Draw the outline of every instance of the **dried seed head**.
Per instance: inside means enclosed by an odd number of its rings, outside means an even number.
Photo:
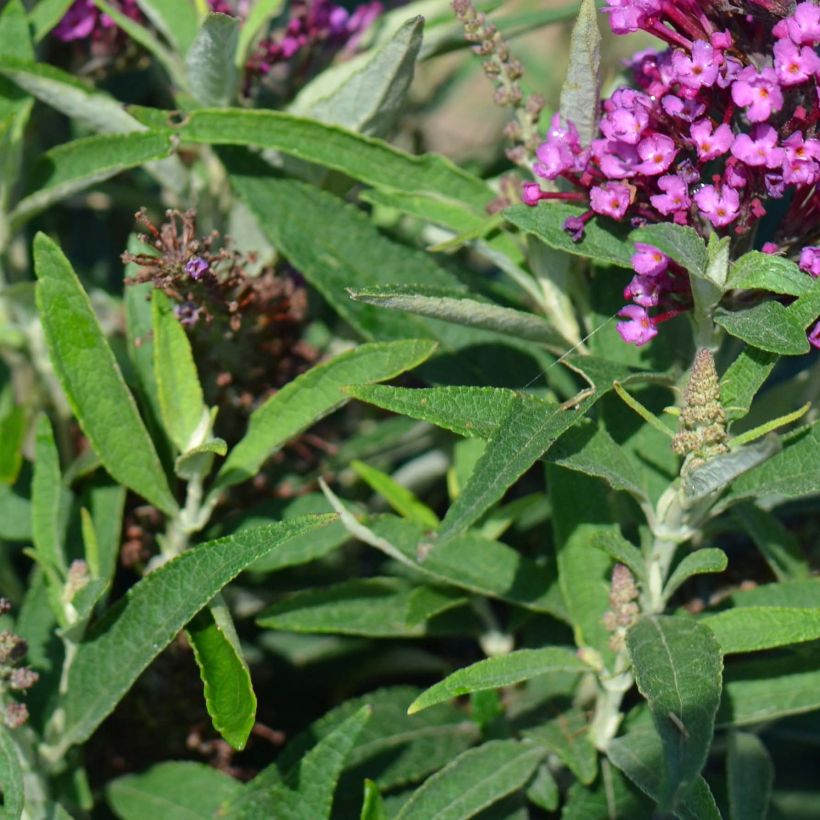
[[[6,726],[12,729],[16,729],[23,725],[28,720],[29,714],[27,707],[23,703],[13,702],[6,706],[4,718]]]

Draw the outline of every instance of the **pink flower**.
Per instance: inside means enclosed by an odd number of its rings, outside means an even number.
[[[820,177],[820,165],[817,160],[820,156],[820,141],[813,139],[804,140],[803,135],[799,132],[795,132],[783,142],[785,157],[783,164],[783,178],[786,183],[806,186],[813,185]]]
[[[601,139],[592,142],[592,155],[597,161],[602,173],[609,179],[625,179],[635,175],[640,159],[635,146],[619,141],[614,141]]]
[[[644,24],[649,16],[658,13],[661,7],[661,0],[607,0],[608,5],[601,11],[610,14],[610,24],[614,34],[626,34],[635,32]]]
[[[811,345],[816,348],[820,348],[820,320],[814,326],[812,330],[808,334],[808,339]]]
[[[661,100],[661,104],[665,111],[668,115],[688,122],[692,122],[703,114],[707,107],[704,104],[693,99],[683,100],[679,97],[671,94],[664,96]]]
[[[790,41],[783,39],[774,44],[774,67],[779,81],[784,87],[799,84],[807,81],[820,70],[820,59],[811,47],[799,47]]]
[[[772,113],[780,111],[783,105],[783,97],[774,69],[765,67],[758,73],[753,66],[748,66],[739,73],[731,88],[732,97],[736,105],[747,108],[746,115],[751,122],[762,122],[768,120]]]
[[[606,113],[600,123],[601,131],[608,140],[620,140],[629,144],[636,144],[639,140],[649,121],[649,116],[646,110],[639,105],[632,109],[616,108]]]
[[[542,192],[539,185],[534,182],[526,182],[522,184],[521,198],[523,203],[529,206],[536,206],[542,197]]]
[[[768,255],[774,255],[778,253],[779,249],[778,243],[770,242],[765,242],[761,248],[761,252]]]
[[[739,160],[750,166],[764,166],[768,168],[775,168],[783,164],[784,152],[782,148],[777,147],[778,134],[772,126],[765,124],[759,124],[754,127],[750,133],[742,133],[736,136],[731,145],[731,153]]]
[[[574,162],[574,158],[568,146],[559,142],[547,141],[540,144],[536,151],[537,161],[533,165],[533,170],[536,175],[546,179],[552,180],[571,168]]]
[[[789,38],[796,44],[814,46],[820,44],[820,8],[812,2],[807,1],[797,5],[794,14],[790,17],[785,19],[786,29]],[[781,36],[777,32],[775,36]]]
[[[709,220],[714,227],[724,227],[732,223],[738,216],[740,204],[740,198],[738,192],[729,186],[724,186],[720,192],[712,185],[705,185],[694,195],[694,201],[699,210],[701,216]]]
[[[622,219],[630,204],[633,190],[626,184],[614,182],[607,182],[602,185],[591,187],[590,192],[590,206],[597,213],[617,219]]]
[[[695,144],[699,159],[703,161],[709,161],[725,154],[732,144],[734,137],[731,127],[727,124],[722,124],[715,129],[711,119],[703,119],[692,125],[690,129],[690,135]]]
[[[674,159],[677,152],[674,141],[670,137],[655,133],[642,140],[637,147],[638,154],[643,161],[637,167],[638,172],[650,176],[660,174],[667,170]]]
[[[635,245],[636,252],[632,255],[631,260],[632,267],[635,272],[645,277],[654,277],[663,273],[667,270],[669,263],[669,258],[656,247],[645,243],[636,242]]]
[[[92,0],[75,0],[53,31],[54,36],[61,41],[68,42],[87,38],[91,35],[97,25],[100,14]]]
[[[646,343],[656,336],[658,331],[644,308],[637,305],[627,305],[619,311],[618,316],[629,320],[617,323],[616,328],[625,342],[640,346]]]
[[[658,178],[658,188],[665,193],[650,196],[651,203],[663,216],[688,209],[691,203],[686,182],[679,175],[669,175]]]
[[[691,57],[680,51],[676,50],[672,55],[672,66],[678,80],[685,88],[696,91],[702,87],[711,87],[716,81],[722,57],[707,41],[697,40],[693,43]]]
[[[799,261],[799,267],[813,277],[820,277],[820,247],[814,246],[810,246],[802,249]]]
[[[643,307],[653,307],[658,305],[662,290],[661,285],[656,278],[636,274],[624,290],[624,298],[632,300],[634,303]]]

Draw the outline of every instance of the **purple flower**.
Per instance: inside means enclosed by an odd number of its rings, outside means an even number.
[[[799,267],[806,272],[815,278],[820,276],[820,247],[814,246],[810,246],[802,249],[799,261]]]
[[[784,181],[789,184],[808,186],[813,185],[820,177],[820,165],[817,160],[820,159],[820,141],[813,139],[804,140],[803,135],[799,132],[795,132],[783,142],[783,147],[785,158],[783,163]]]
[[[602,185],[593,187],[590,191],[590,206],[597,213],[617,219],[621,219],[630,205],[632,192],[631,188],[626,184],[614,182],[607,182]]]
[[[522,186],[521,198],[523,203],[529,206],[536,206],[541,199],[543,192],[538,184],[534,182],[525,182]]]
[[[607,178],[617,180],[624,179],[634,176],[640,163],[640,158],[635,146],[619,141],[601,139],[592,142],[592,155],[597,161],[601,171]]]
[[[740,204],[740,198],[738,192],[732,188],[724,185],[720,192],[712,185],[705,185],[694,195],[694,201],[699,210],[701,216],[709,220],[714,227],[724,227],[732,223],[738,216]]]
[[[650,176],[661,174],[668,169],[674,159],[677,152],[674,141],[669,137],[658,133],[654,133],[642,140],[637,147],[638,154],[642,161],[637,168],[638,172]]]
[[[665,193],[650,196],[650,202],[660,213],[667,216],[676,212],[687,210],[690,206],[691,202],[688,192],[688,185],[679,175],[668,175],[658,178],[658,188]]]
[[[731,147],[734,137],[731,127],[727,124],[722,124],[715,129],[712,121],[707,118],[694,123],[690,129],[690,135],[695,144],[699,159],[703,161],[710,161],[726,153]]]
[[[694,99],[690,99],[684,100],[677,96],[669,94],[664,96],[661,100],[661,104],[665,111],[668,115],[688,122],[692,122],[703,114],[706,109],[704,104]]]
[[[812,78],[820,69],[820,60],[814,50],[808,46],[800,47],[788,40],[783,39],[774,44],[774,68],[779,81],[784,87],[803,83]]]
[[[662,290],[661,284],[658,280],[652,277],[636,274],[624,290],[624,298],[632,300],[636,304],[643,307],[656,307],[659,303]]]
[[[637,242],[635,244],[636,251],[631,258],[632,269],[638,274],[645,277],[656,277],[663,273],[667,270],[669,263],[669,258],[656,247],[645,243]]]
[[[780,37],[787,35],[795,44],[814,46],[820,44],[820,8],[812,2],[807,1],[797,5],[793,15],[777,25],[774,30],[775,36]],[[783,32],[783,23],[785,23],[785,32]]]
[[[717,78],[722,57],[707,41],[697,40],[693,43],[691,57],[682,52],[677,50],[672,53],[672,66],[677,79],[687,90],[696,91],[703,87],[710,87],[714,85]]]
[[[775,243],[770,241],[764,243],[761,248],[761,252],[768,255],[773,255],[777,254],[779,250],[779,246]]]
[[[610,15],[610,24],[614,34],[626,34],[636,32],[646,21],[648,17],[659,12],[661,7],[661,0],[607,0],[608,6],[602,10]]]
[[[100,13],[94,4],[92,0],[75,0],[53,31],[54,36],[61,41],[68,42],[88,38],[96,27]]]
[[[765,66],[759,73],[753,66],[748,66],[739,73],[731,88],[732,99],[738,106],[747,108],[746,114],[750,122],[762,122],[768,120],[772,113],[780,111],[783,105],[783,96],[774,69]]]
[[[820,322],[818,320],[808,334],[808,339],[811,345],[815,347],[820,349]]]
[[[192,279],[197,280],[201,279],[204,274],[209,270],[209,263],[203,258],[198,256],[194,256],[186,262],[184,270]]]
[[[783,164],[784,152],[782,148],[777,147],[778,135],[772,126],[765,124],[757,124],[750,133],[742,133],[737,135],[731,145],[731,153],[739,160],[749,166],[764,166],[768,168],[775,168]]]
[[[619,311],[618,316],[629,320],[617,323],[616,329],[625,342],[641,346],[657,335],[657,329],[644,308],[637,305],[627,305]]]

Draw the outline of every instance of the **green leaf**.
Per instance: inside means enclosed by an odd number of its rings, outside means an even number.
[[[224,456],[227,452],[227,444],[222,438],[212,438],[199,445],[191,448],[176,458],[174,468],[177,475],[184,479],[189,480],[197,476],[203,476],[209,473],[215,455]]]
[[[562,118],[576,125],[583,144],[588,144],[597,136],[600,84],[601,36],[598,24],[598,13],[595,0],[582,0],[570,40],[569,61],[566,77],[561,90],[559,110]]]
[[[333,71],[322,72],[300,92],[290,107],[293,113],[314,118],[322,122],[343,126],[359,133],[383,137],[390,133],[404,109],[422,39],[425,18],[418,16],[408,20],[385,42],[376,48],[335,66]]]
[[[403,341],[365,344],[318,365],[296,378],[272,396],[251,414],[247,433],[230,452],[217,477],[216,488],[221,489],[254,476],[265,460],[296,435],[343,405],[349,398],[340,390],[344,385],[360,382],[374,382],[390,379],[420,364],[432,355],[436,347],[435,342],[411,339]]]
[[[224,802],[237,793],[242,787],[239,781],[211,766],[191,761],[171,761],[156,765],[143,774],[130,774],[111,781],[106,787],[106,797],[110,806],[122,820],[155,820],[159,817],[172,817],[176,820],[211,820]]]
[[[619,223],[600,218],[592,220],[586,225],[584,238],[576,243],[564,229],[566,218],[580,216],[587,211],[585,207],[556,202],[549,202],[533,207],[525,205],[515,205],[504,210],[503,214],[508,221],[521,230],[536,237],[551,247],[598,262],[627,268],[631,267],[631,250],[627,240],[628,230]]]
[[[811,278],[792,261],[778,256],[753,251],[743,255],[731,265],[728,283],[729,288],[744,289],[758,289],[780,294],[800,296],[811,291]]]
[[[769,816],[769,806],[774,778],[774,768],[770,757],[764,745],[756,735],[742,732],[731,732],[729,737],[727,767],[730,816],[732,820],[766,820]]]
[[[550,720],[545,721],[534,727],[522,731],[523,737],[545,747],[551,754],[555,754],[583,784],[591,784],[595,779],[598,772],[597,760],[598,756],[597,751],[590,741],[588,717],[581,708],[572,707]]]
[[[820,639],[820,608],[802,608],[767,606],[747,606],[704,616],[699,622],[707,626],[715,636],[724,654],[751,652]]]
[[[0,453],[0,484],[11,485],[16,481],[22,462],[22,448],[27,431],[27,414],[25,408],[20,405],[15,405],[10,403],[5,412],[0,407],[0,441],[4,442]],[[11,398],[10,390],[6,395]]]
[[[635,240],[653,245],[677,262],[689,272],[700,277],[705,276],[709,262],[706,245],[701,237],[693,228],[667,223],[659,223],[645,226],[635,231],[630,238]]]
[[[31,496],[32,528],[32,539],[36,552],[46,564],[59,571],[66,571],[66,561],[63,549],[64,526],[65,522],[62,513],[67,505],[63,487],[58,454],[51,425],[47,416],[42,415],[37,423],[35,442],[35,457]]]
[[[59,705],[63,730],[51,754],[60,755],[71,745],[87,739],[149,664],[171,641],[178,633],[219,591],[245,568],[292,538],[315,530],[333,520],[328,516],[314,516],[248,531],[197,546],[166,563],[133,586],[122,600],[93,626],[79,646],[68,676],[67,693]]]
[[[625,735],[611,741],[607,750],[608,759],[622,771],[650,797],[660,803],[667,785],[664,780],[662,759],[664,755],[663,743],[652,726],[643,726],[634,729]],[[674,815],[682,820],[721,820],[721,815],[706,781],[701,776],[696,776],[692,783],[681,792],[677,806],[673,809]]]
[[[603,759],[601,768],[602,772],[593,785],[587,786],[580,782],[573,783],[567,791],[561,814],[561,820],[609,820],[613,818],[633,820],[651,820],[654,816],[654,804],[617,769],[612,766],[607,759]]]
[[[360,814],[360,820],[388,820],[386,810],[377,784],[371,780],[365,778],[364,785],[364,795],[361,813]]]
[[[263,612],[256,621],[259,625],[267,628],[298,632],[361,635],[371,637],[420,637],[427,633],[425,621],[434,615],[465,603],[466,599],[457,593],[437,590],[431,587],[417,587],[399,578],[384,577],[350,580],[320,588],[299,591],[274,604]],[[416,608],[411,622],[411,607],[415,602]],[[423,601],[418,597],[421,592],[427,593]]]
[[[272,18],[278,14],[284,4],[284,0],[258,0],[250,6],[239,32],[239,38],[235,58],[235,65],[242,70],[247,62],[250,50],[258,36],[262,34],[264,28]]]
[[[637,580],[645,582],[645,561],[641,551],[618,532],[612,529],[595,532],[590,541],[591,546],[604,552],[617,562],[628,567]]]
[[[791,650],[782,650],[747,661],[736,661],[727,665],[723,695],[717,717],[718,725],[744,726],[775,720],[783,717],[820,709],[820,659],[817,643]]]
[[[816,422],[809,427],[803,428],[783,437],[784,449],[769,460],[746,473],[733,482],[726,497],[728,504],[749,497],[770,497],[779,500],[820,493],[820,476],[816,467],[820,461],[820,425]]]
[[[286,776],[284,781],[268,789],[255,788],[255,781],[251,781],[237,797],[228,804],[227,816],[239,820],[267,820],[272,817],[284,820],[301,820],[308,817],[312,820],[327,820],[330,816],[333,794],[346,759],[350,754],[371,714],[370,706],[364,706],[317,743]]]
[[[108,134],[88,137],[61,144],[42,155],[34,169],[29,192],[17,205],[10,216],[13,226],[20,226],[41,211],[78,192],[93,186],[122,172],[168,156],[172,147],[167,134],[143,132],[117,134]]]
[[[203,22],[186,56],[186,69],[189,86],[195,98],[204,106],[225,107],[229,105],[237,92],[238,74],[234,59],[238,43],[239,31],[239,20],[235,17],[218,13],[209,13]]]
[[[40,232],[34,240],[35,271],[37,276],[36,297],[51,360],[69,402],[85,434],[111,476],[143,497],[166,513],[173,513],[177,508],[155,449],[95,316],[90,302],[70,264],[55,243]]]
[[[18,820],[22,817],[25,801],[23,774],[17,748],[8,730],[0,724],[0,795],[2,795],[2,803],[3,815],[10,820]]]
[[[21,0],[9,0],[0,11],[0,51],[4,56],[15,57],[21,59],[34,59],[34,51],[32,46],[25,6]]]
[[[152,313],[154,376],[157,387],[158,400],[164,428],[179,451],[184,453],[198,445],[202,435],[203,421],[208,424],[208,415],[189,340],[185,331],[174,314],[172,301],[160,290],[155,288],[152,293]]]
[[[88,503],[99,555],[99,566],[98,577],[108,585],[113,579],[120,553],[123,518],[126,494],[125,488],[101,474],[95,477],[88,490]]]
[[[627,644],[632,660],[635,679],[639,690],[649,703],[655,725],[663,744],[665,767],[664,781],[658,799],[662,810],[674,807],[697,778],[705,762],[714,731],[714,721],[721,694],[722,662],[719,645],[708,629],[689,618],[677,617],[650,616],[641,618],[627,633]]]
[[[396,816],[396,820],[467,820],[474,817],[483,809],[523,786],[531,776],[544,754],[544,750],[511,740],[494,740],[462,753],[448,765],[428,779],[411,797]]]
[[[488,658],[457,671],[427,690],[410,705],[407,714],[413,714],[426,708],[472,692],[492,690],[511,685],[551,672],[559,671],[580,672],[588,671],[588,667],[569,649],[552,647],[543,649],[522,649],[503,656]]]
[[[778,359],[776,354],[767,352],[754,347],[745,347],[729,367],[721,379],[721,402],[725,408],[729,419],[736,420],[746,415],[754,398],[772,371]]]
[[[30,11],[29,22],[36,42],[40,42],[57,24],[63,17],[74,0],[39,0]]]
[[[199,612],[185,628],[203,681],[206,706],[215,728],[233,748],[241,750],[245,745],[255,722],[257,700],[254,692],[248,667],[243,655],[230,613],[220,597]]]
[[[811,608],[815,606],[820,598],[820,577],[808,577],[803,579],[764,584],[748,589],[738,589],[726,600],[732,607],[765,606]]]
[[[810,347],[804,328],[796,316],[779,302],[767,300],[751,308],[731,312],[721,309],[715,312],[714,320],[731,335],[742,340],[755,347],[768,352],[783,355],[801,355],[810,351]]]
[[[410,490],[397,482],[388,475],[379,470],[360,461],[354,459],[349,466],[368,484],[372,490],[383,497],[397,513],[408,519],[431,528],[437,528],[439,521],[437,515],[425,504],[418,499]]]
[[[29,500],[7,485],[0,485],[0,538],[9,541],[30,541],[32,537],[31,526],[31,505]]]
[[[385,308],[433,318],[457,324],[484,329],[526,340],[559,347],[563,350],[569,346],[567,341],[543,319],[533,314],[471,299],[466,295],[446,290],[411,285],[403,287],[389,286],[359,290],[349,289],[352,300]]]
[[[685,556],[676,567],[666,584],[664,590],[664,598],[668,601],[686,580],[695,575],[701,574],[718,573],[725,571],[728,565],[728,559],[723,550],[714,548],[701,548]]]
[[[800,548],[796,535],[789,530],[773,515],[750,502],[745,502],[735,506],[733,511],[736,519],[752,540],[765,559],[777,579],[783,581],[808,577],[810,570]]]
[[[189,0],[137,0],[137,4],[150,23],[172,44],[178,54],[183,55],[187,52],[196,38],[199,21],[194,3]]]

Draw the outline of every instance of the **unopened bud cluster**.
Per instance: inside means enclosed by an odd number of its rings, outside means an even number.
[[[528,168],[540,140],[538,133],[538,122],[545,103],[541,96],[533,94],[525,99],[519,81],[523,74],[523,65],[511,55],[508,44],[494,24],[488,22],[484,14],[477,11],[470,0],[452,0],[455,13],[464,26],[466,40],[477,44],[473,48],[478,55],[487,59],[482,63],[485,74],[497,84],[494,99],[496,104],[514,109],[515,119],[505,127],[505,134],[514,145],[506,152],[511,161]]]
[[[603,622],[606,629],[612,633],[609,643],[612,650],[617,652],[624,648],[626,632],[635,622],[640,612],[639,605],[635,602],[639,594],[635,581],[630,571],[625,565],[617,564],[613,569],[609,596],[610,608],[603,617]]]
[[[680,428],[673,440],[673,449],[677,454],[688,457],[687,469],[691,469],[718,455],[728,452],[725,410],[720,401],[720,387],[713,357],[709,350],[701,349],[697,353],[683,398],[683,405],[680,416]]]
[[[29,717],[26,705],[17,701],[10,701],[7,696],[8,691],[21,692],[29,689],[37,682],[39,675],[28,667],[18,665],[27,652],[27,644],[22,638],[8,630],[1,630],[0,635],[0,703],[4,704],[1,720],[11,729],[15,729],[23,725]],[[11,604],[6,598],[0,598],[0,616],[11,611]]]

